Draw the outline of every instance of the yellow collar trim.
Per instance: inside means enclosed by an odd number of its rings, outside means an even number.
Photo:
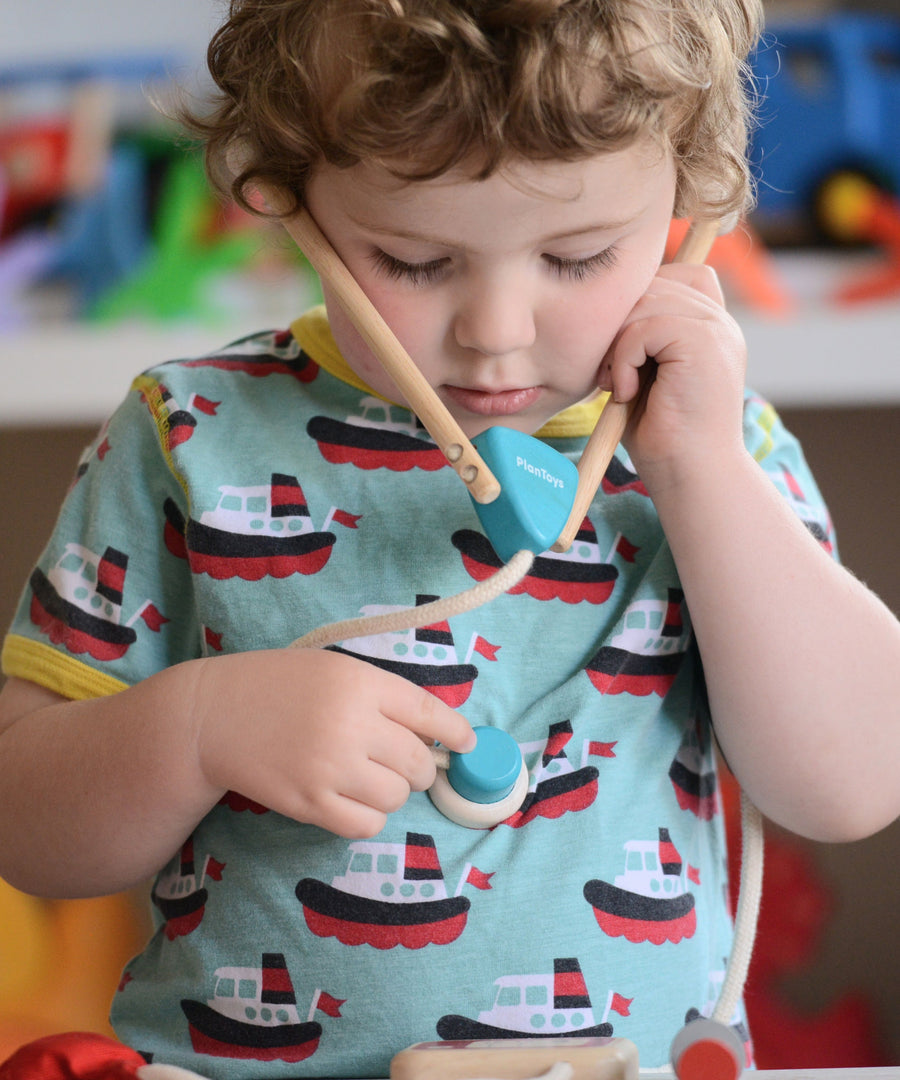
[[[324,305],[320,305],[311,309],[291,324],[291,332],[302,349],[318,364],[330,374],[360,391],[387,400],[375,392],[351,369],[337,347],[331,332]],[[593,429],[608,397],[607,393],[598,393],[589,399],[569,407],[550,419],[536,434],[541,438],[575,438],[589,435]]]

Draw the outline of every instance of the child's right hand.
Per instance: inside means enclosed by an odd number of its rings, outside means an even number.
[[[350,838],[372,837],[384,827],[388,814],[402,807],[411,791],[426,790],[435,780],[435,764],[427,743],[438,741],[453,751],[466,752],[474,747],[475,735],[464,718],[426,690],[366,662],[334,652],[299,648],[237,654],[197,662],[193,693],[197,763],[207,784],[221,795],[231,789],[286,816]]]

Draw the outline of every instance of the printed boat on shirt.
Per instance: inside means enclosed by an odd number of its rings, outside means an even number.
[[[302,1021],[298,1012],[293,985],[283,955],[279,953],[264,953],[261,967],[222,967],[216,970],[214,997],[205,1003],[183,998],[180,1005],[188,1023],[194,1052],[223,1058],[266,1061],[300,1062],[316,1052],[322,1032],[322,1026],[312,1018],[317,1008],[339,1017],[342,1002],[316,991],[307,1021]]]
[[[658,841],[630,841],[625,844],[625,872],[615,877],[613,884],[596,878],[584,884],[583,895],[593,909],[598,925],[610,937],[622,936],[634,943],[649,941],[658,946],[666,941],[676,943],[694,934],[696,927],[695,898],[687,888],[686,877],[696,881],[699,875],[692,867],[685,872],[682,860],[671,840],[668,829],[660,827]]]
[[[415,467],[430,472],[448,465],[447,459],[409,410],[372,396],[361,398],[359,415],[349,415],[342,421],[326,416],[315,416],[307,423],[307,432],[317,443],[324,458],[334,464],[351,464],[366,470],[385,468],[392,471],[403,472]]]
[[[642,697],[654,692],[662,696],[667,692],[675,678],[690,642],[691,630],[684,603],[684,593],[678,588],[668,588],[668,603],[657,599],[638,600],[629,605],[625,613],[622,630],[612,637],[610,644],[602,646],[584,669],[599,693],[627,693]]]
[[[610,461],[601,483],[601,490],[608,495],[613,495],[631,491],[641,495],[649,497],[649,493],[637,474],[629,458],[623,462],[615,455]]]
[[[300,880],[295,889],[309,929],[319,937],[335,937],[344,944],[353,946],[367,944],[379,949],[389,949],[399,945],[408,949],[418,949],[430,944],[447,944],[457,939],[465,928],[470,901],[460,893],[467,883],[481,889],[490,889],[489,876],[467,863],[454,896],[448,894],[433,838],[429,835],[409,832],[404,843],[377,841],[355,841],[349,844],[350,858],[345,872],[334,877],[329,884],[310,878]]]
[[[68,543],[56,565],[46,575],[39,567],[34,570],[30,579],[31,596],[30,614],[31,622],[55,644],[63,644],[69,652],[76,654],[88,653],[97,661],[113,661],[124,655],[138,636],[133,624],[140,618],[156,633],[167,620],[148,599],[126,624],[122,623],[123,592],[129,556],[109,545],[101,556],[78,544]]]
[[[165,921],[164,933],[170,941],[190,933],[201,924],[209,892],[204,885],[207,877],[215,881],[221,881],[225,865],[207,854],[198,876],[195,866],[193,835],[182,846],[177,865],[159,876],[151,892],[151,901],[159,910]]]
[[[304,383],[312,382],[318,376],[319,366],[302,350],[298,350],[297,344],[290,330],[276,331],[269,335],[268,345],[270,352],[258,352],[261,341],[259,335],[236,342],[221,353],[177,362],[181,367],[192,368],[210,367],[225,371],[238,371],[253,377],[265,377],[271,375],[289,375]],[[243,344],[247,351],[242,351]]]
[[[719,807],[718,790],[718,780],[714,765],[704,754],[695,729],[691,729],[679,749],[670,766],[669,774],[680,809],[691,811],[700,819],[710,821],[718,812]]]
[[[539,1038],[579,1037],[610,1037],[614,1028],[606,1021],[610,1008],[616,1001],[616,996],[610,994],[605,1017],[597,1023],[579,962],[576,958],[559,958],[554,960],[553,973],[502,976],[495,981],[496,993],[491,1009],[479,1012],[477,1020],[458,1015],[444,1015],[437,1023],[437,1032],[442,1040],[517,1039],[525,1036]]]
[[[165,543],[171,553],[188,560],[193,574],[205,573],[217,580],[238,577],[255,582],[266,576],[284,578],[294,573],[315,574],[327,563],[336,537],[327,527],[335,520],[352,528],[356,527],[357,517],[333,507],[320,531],[314,528],[300,484],[295,476],[273,472],[269,484],[238,487],[224,485],[219,488],[219,499],[215,509],[203,512],[199,520],[189,518],[186,523],[178,506],[168,497],[165,502]]]
[[[558,599],[571,604],[586,601],[593,604],[602,604],[609,598],[618,577],[618,569],[611,563],[616,554],[621,554],[628,561],[633,561],[636,549],[618,534],[606,558],[601,555],[595,530],[589,519],[585,518],[570,549],[565,552],[546,551],[536,556],[528,574],[508,592],[515,594],[525,593],[538,600]],[[473,579],[481,581],[493,575],[504,565],[487,538],[479,531],[464,529],[453,533],[451,541],[461,554],[464,567]]]
[[[443,621],[424,627],[358,637],[327,647],[334,651],[361,659],[400,676],[429,691],[453,708],[457,708],[467,700],[479,669],[468,660],[476,651],[487,659],[494,660],[497,649],[477,634],[472,635],[466,659],[460,663],[448,622]],[[401,605],[367,605],[360,610],[363,616],[377,615],[409,609]],[[437,600],[437,596],[421,594],[416,599],[416,607]]]
[[[550,724],[548,739],[540,747],[538,760],[531,772],[529,790],[520,809],[501,823],[514,828],[521,828],[536,818],[556,819],[568,812],[575,812],[585,809],[593,803],[597,796],[599,771],[595,766],[582,763],[578,768],[573,766],[566,753],[566,748],[573,736],[571,720]],[[606,750],[592,749],[594,744],[585,742],[583,757],[595,752],[608,757]],[[520,744],[521,753],[527,754],[531,748],[528,744]]]
[[[166,385],[160,382],[155,384],[147,378],[141,378],[141,396],[157,423],[164,421],[164,426],[166,449],[171,452],[191,438],[197,426],[197,412],[209,417],[215,417],[221,402],[212,400],[198,393],[191,393],[186,407],[182,407],[175,399]]]

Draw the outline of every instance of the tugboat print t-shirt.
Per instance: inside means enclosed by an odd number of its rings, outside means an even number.
[[[478,724],[506,729],[521,749],[531,782],[523,807],[493,829],[467,830],[442,817],[425,793],[414,793],[373,840],[348,840],[283,817],[237,792],[228,793],[161,870],[151,890],[156,933],[124,972],[111,1011],[118,1037],[155,1061],[183,1066],[215,1080],[387,1076],[391,1056],[416,1041],[618,1035],[637,1043],[642,1067],[661,1066],[685,1018],[712,1011],[731,946],[724,832],[704,683],[679,579],[654,506],[620,447],[569,553],[539,555],[521,584],[483,607],[422,629],[340,641],[332,648],[411,679]],[[169,362],[137,378],[125,401],[83,456],[54,533],[28,584],[4,650],[4,669],[75,699],[110,694],[186,659],[283,646],[327,622],[414,606],[460,592],[500,567],[461,482],[411,412],[371,393],[339,357],[321,308],[284,331],[256,334],[205,357]],[[798,447],[766,402],[746,394],[745,445],[822,544],[832,547],[829,517]],[[539,435],[576,461],[600,408],[594,402],[561,413]],[[285,699],[303,708],[303,686],[284,686]],[[733,1019],[751,1052],[741,1015]]]

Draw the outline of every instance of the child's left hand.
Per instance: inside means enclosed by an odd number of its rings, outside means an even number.
[[[628,401],[638,394],[648,356],[656,361],[655,378],[631,419],[624,442],[636,469],[652,493],[654,484],[672,482],[694,469],[704,469],[721,454],[742,450],[742,417],[746,346],[738,325],[726,310],[717,275],[710,267],[675,263],[662,266],[648,289],[629,314],[602,361],[598,377],[600,389],[611,390],[616,401]]]

